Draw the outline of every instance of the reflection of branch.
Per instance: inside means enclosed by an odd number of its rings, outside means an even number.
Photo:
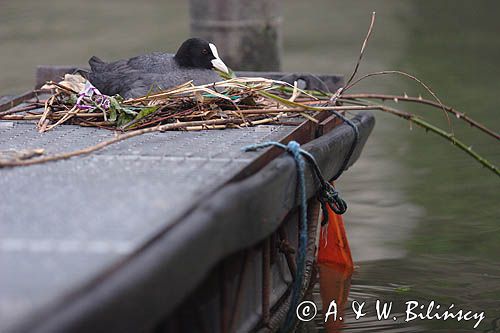
[[[393,114],[404,119],[406,119],[417,125],[442,137],[449,141],[475,159],[484,166],[488,168],[498,176],[500,176],[500,171],[497,167],[474,151],[464,143],[455,137],[453,133],[449,133],[440,128],[429,123],[418,117],[413,114],[382,105],[373,104],[356,100],[342,99],[341,102],[364,106],[371,106],[375,110],[379,110]]]
[[[475,127],[487,134],[500,141],[500,135],[482,124],[469,117],[464,113],[459,112],[453,109],[452,107],[440,104],[430,100],[415,97],[392,95],[369,93],[367,94],[361,93],[357,94],[345,94],[341,96],[345,99],[378,99],[383,100],[403,101],[424,104],[439,108],[444,108],[448,112],[454,114],[457,118],[462,120],[466,122],[473,127]]]

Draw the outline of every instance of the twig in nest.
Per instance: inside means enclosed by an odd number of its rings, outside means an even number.
[[[0,112],[0,119],[2,119],[5,117],[3,116],[11,115],[17,113],[29,111],[39,108],[39,107],[40,106],[35,103],[31,104],[30,104],[23,107],[10,109],[10,110]]]
[[[38,123],[37,122],[37,127],[39,130],[39,132],[44,132],[47,125],[46,121],[49,114],[51,112],[54,101],[59,94],[60,93],[56,93],[50,97],[45,103],[45,106],[44,111]]]

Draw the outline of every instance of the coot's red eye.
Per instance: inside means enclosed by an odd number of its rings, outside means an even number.
[[[207,55],[208,54],[208,50],[207,49],[203,49],[202,52],[203,55]]]

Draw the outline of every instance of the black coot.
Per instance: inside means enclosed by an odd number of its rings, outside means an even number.
[[[220,76],[213,70],[214,68],[227,73],[228,69],[219,56],[215,45],[199,38],[192,38],[185,41],[178,50],[176,54],[160,53],[154,53],[108,63],[94,56],[89,61],[91,71],[88,75],[89,81],[104,94],[109,95],[118,94],[125,98],[132,98],[142,96],[151,92],[169,88],[192,80],[197,85],[216,82],[221,80]]]

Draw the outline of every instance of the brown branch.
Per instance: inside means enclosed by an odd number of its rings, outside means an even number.
[[[0,161],[0,168],[5,167],[25,166],[44,163],[47,162],[68,159],[77,156],[86,155],[104,148],[115,143],[138,136],[143,134],[178,129],[185,129],[186,127],[199,126],[204,126],[228,124],[240,124],[244,122],[239,119],[217,119],[213,120],[172,123],[128,132],[117,136],[112,139],[98,143],[98,144],[81,149],[69,152],[56,154],[39,158],[35,158],[27,160]]]
[[[43,132],[47,125],[46,120],[48,116],[51,112],[53,103],[56,98],[58,97],[59,93],[52,95],[45,103],[44,107],[44,111],[42,115],[37,124],[37,128],[38,128],[40,132]]]
[[[371,35],[372,30],[374,25],[376,16],[376,12],[373,12],[371,18],[371,22],[366,36],[363,42],[360,52],[359,57],[354,70],[351,75],[345,86],[348,87],[351,82],[354,78],[359,68],[367,43]]]
[[[4,116],[1,120],[39,120],[42,116],[42,114],[29,114],[27,115],[8,115]],[[78,113],[77,118],[103,118],[103,114],[93,113]],[[54,112],[56,113],[48,114],[47,119],[56,120],[60,119],[65,115],[60,113]]]
[[[404,112],[393,108],[381,105],[368,103],[355,100],[342,99],[343,102],[352,103],[358,105],[372,106],[374,110],[380,110],[397,116],[407,120],[423,128],[427,131],[429,131],[442,137],[447,140],[473,158],[498,176],[500,176],[500,171],[498,167],[477,153],[469,146],[468,146],[463,142],[455,137],[454,133],[449,133],[436,126],[429,123],[411,113]]]
[[[421,98],[395,95],[379,94],[370,93],[366,94],[360,93],[358,94],[344,94],[342,97],[346,99],[379,99],[383,101],[386,100],[393,100],[404,101],[423,104],[431,106],[438,108],[444,108],[448,112],[454,115],[458,118],[468,123],[470,126],[475,127],[487,134],[500,141],[500,135],[482,124],[469,117],[464,113],[456,111],[456,110],[449,106],[440,104],[430,100]]]
[[[416,77],[412,75],[402,71],[394,70],[389,70],[387,71],[383,71],[366,74],[350,84],[345,87],[342,92],[344,92],[351,88],[358,83],[363,80],[370,77],[375,76],[390,74],[395,74],[402,75],[411,79],[415,81],[425,88],[434,98],[438,102],[442,109],[448,122],[449,127],[451,132],[453,132],[453,129],[450,118],[447,113],[442,102],[437,96],[430,88],[429,86],[422,81]]]
[[[243,124],[254,125],[275,121],[277,121],[279,117],[258,120],[254,120],[238,118],[234,119],[218,119],[195,121],[171,123],[127,132],[107,141],[105,141],[95,145],[71,152],[56,154],[39,158],[23,160],[4,161],[0,162],[0,167],[5,167],[24,166],[66,159],[76,156],[86,155],[106,147],[110,145],[142,134],[156,132],[179,129],[201,129],[220,128],[220,125],[239,125]],[[299,107],[295,108],[269,109],[241,110],[239,112],[248,113],[260,114],[287,112],[302,112],[308,109],[307,107]],[[316,110],[326,111],[331,110],[360,110],[377,109],[377,106],[333,106],[329,107],[310,107]],[[42,115],[31,116],[34,117],[41,117]],[[91,114],[85,113],[86,116]]]
[[[310,109],[306,107],[281,108],[257,109],[252,109],[240,110],[239,113],[246,114],[265,114],[272,113],[270,114],[276,113],[287,112],[285,113],[294,112],[301,112],[309,110],[320,111],[329,111],[333,110],[340,111],[355,111],[368,110],[373,108],[370,106],[334,106],[324,107],[312,106]]]
[[[17,108],[15,108],[5,111],[0,112],[0,119],[4,119],[5,116],[26,111],[30,111],[39,108],[40,106],[33,104],[31,104],[26,106],[15,109]]]

